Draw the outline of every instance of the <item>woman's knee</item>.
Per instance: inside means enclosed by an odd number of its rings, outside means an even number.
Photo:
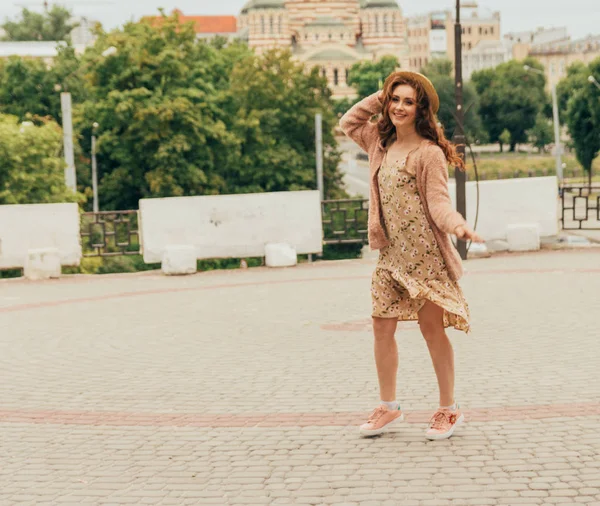
[[[422,334],[424,338],[427,342],[435,342],[441,339],[445,338],[445,333],[443,323],[434,320],[420,319],[419,322],[419,326]]]
[[[373,317],[373,324],[374,336],[376,340],[380,340],[393,339],[397,325],[397,319],[393,318],[385,318]]]

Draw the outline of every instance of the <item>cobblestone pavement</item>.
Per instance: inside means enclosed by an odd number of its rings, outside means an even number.
[[[436,505],[600,504],[600,249],[497,256],[469,261],[462,283],[473,313],[473,332],[469,335],[449,330],[456,352],[457,394],[468,420],[449,441],[430,442],[423,439],[426,422],[437,402],[435,375],[416,324],[401,324],[397,333],[400,357],[399,396],[408,421],[379,438],[359,439],[356,427],[379,401],[372,347],[369,289],[374,260],[317,263],[284,270],[256,269],[202,273],[191,277],[164,277],[158,273],[96,277],[81,276],[46,282],[0,281],[0,505],[141,504],[171,505],[304,504],[323,505]]]

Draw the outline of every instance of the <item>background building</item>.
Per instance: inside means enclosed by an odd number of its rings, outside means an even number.
[[[197,37],[201,39],[208,39],[219,36],[224,37],[231,40],[238,37],[238,23],[236,17],[231,15],[217,16],[187,16],[180,10],[176,9],[171,14],[178,14],[181,23],[192,23]],[[148,16],[141,19],[154,24],[161,22],[162,17],[152,16]]]
[[[469,80],[474,72],[495,67],[512,59],[512,45],[506,41],[500,40],[496,40],[488,41],[484,40],[477,43],[477,45],[470,50],[464,52],[462,57],[463,71],[463,76],[464,80]]]
[[[408,18],[409,69],[418,71],[433,58],[445,58],[455,61],[454,35],[455,11],[435,11],[425,15]],[[485,8],[480,8],[476,2],[470,2],[461,4],[462,43],[463,55],[474,49],[480,42],[501,41],[500,13],[491,11]],[[490,46],[494,48],[494,61],[504,52],[501,46],[488,44],[486,50],[489,54]]]
[[[569,40],[565,40],[533,45],[529,51],[529,55],[535,58],[544,65],[548,90],[553,84],[555,85],[566,76],[568,67],[572,64],[579,61],[587,64],[600,56],[600,35],[596,35],[573,41]]]
[[[347,85],[347,75],[351,66],[359,61],[377,59],[385,55],[395,55],[403,68],[408,68],[408,51],[405,22],[402,12],[396,0],[250,0],[243,8],[239,17],[240,32],[247,39],[249,46],[259,52],[276,47],[289,48],[297,59],[309,65],[320,67],[329,84],[335,98],[355,95],[354,90]]]

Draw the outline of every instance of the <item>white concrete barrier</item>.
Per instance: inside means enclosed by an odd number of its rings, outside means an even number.
[[[80,220],[78,206],[74,203],[60,203],[56,204],[0,205],[0,268],[4,269],[13,268],[24,268],[29,250],[52,248],[57,248],[61,265],[74,266],[79,265],[82,255],[82,250],[80,240]]]
[[[174,245],[172,246],[167,246],[163,255],[161,268],[163,272],[168,275],[179,275],[192,274],[197,272],[197,265],[196,252],[194,247],[190,245]]]
[[[546,177],[524,178],[487,181],[480,182],[480,204],[477,231],[486,240],[507,240],[507,229],[509,225],[527,224],[536,223],[539,227],[539,236],[544,237],[557,235],[559,230],[559,221],[557,201],[558,197],[558,186],[557,177]],[[467,200],[467,221],[473,227],[476,211],[477,195],[475,182],[469,181],[466,188]],[[456,186],[452,180],[449,185],[450,195],[456,206]]]
[[[278,244],[267,244],[265,247],[265,262],[267,267],[289,267],[297,265],[297,254],[293,247],[284,243],[280,243]]]
[[[24,269],[24,277],[31,280],[38,280],[54,278],[59,278],[61,275],[61,265],[59,252],[57,248],[42,248],[28,251],[25,262]]]
[[[260,257],[265,256],[265,245],[271,243],[288,243],[299,254],[322,252],[322,227],[320,195],[318,191],[287,192],[149,199],[140,199],[140,238],[145,263],[161,262],[166,246],[181,244],[194,246],[197,259],[215,258]]]
[[[507,239],[509,251],[536,251],[540,249],[541,244],[538,224],[535,223],[531,224],[521,224],[509,225],[507,228]]]

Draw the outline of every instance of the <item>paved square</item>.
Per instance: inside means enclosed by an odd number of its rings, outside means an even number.
[[[472,311],[473,331],[470,335],[449,331],[456,352],[457,394],[468,420],[450,441],[428,442],[422,435],[437,400],[435,378],[427,350],[415,324],[401,324],[397,334],[400,353],[399,396],[408,421],[379,438],[359,439],[356,427],[379,401],[372,347],[369,289],[374,260],[317,263],[284,270],[256,269],[202,273],[191,277],[164,277],[158,273],[106,276],[77,276],[49,282],[0,281],[0,505],[135,504],[170,505],[305,504],[322,505],[437,505],[600,504],[600,249],[499,256],[467,262],[462,284]]]

